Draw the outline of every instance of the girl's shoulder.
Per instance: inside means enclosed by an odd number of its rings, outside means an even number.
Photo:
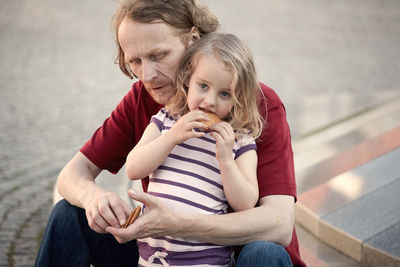
[[[255,141],[253,136],[249,134],[248,130],[247,133],[244,130],[243,133],[239,134],[237,138],[235,139],[234,148],[234,149],[238,149],[244,146],[250,145],[251,144],[255,144]]]
[[[180,117],[179,115],[171,115],[168,110],[168,109],[164,107],[162,108],[161,108],[157,114],[153,115],[151,120],[152,122],[156,122],[157,120],[157,124],[160,124],[164,126],[171,126],[175,124]]]
[[[251,135],[247,134],[243,134],[245,135],[241,135],[239,139],[238,137],[235,141],[233,149],[234,157],[235,160],[243,154],[248,151],[253,150],[257,150],[257,147],[254,139]]]

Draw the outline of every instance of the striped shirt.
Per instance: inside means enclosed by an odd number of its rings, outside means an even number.
[[[186,213],[203,214],[223,214],[227,212],[228,203],[224,193],[221,175],[215,155],[216,149],[216,140],[207,132],[203,137],[189,139],[175,147],[164,161],[150,176],[150,181],[148,189],[148,193],[161,199],[171,209]],[[232,247],[221,246],[190,239],[167,237],[158,238],[147,238],[138,240],[139,251],[140,255],[139,266],[190,266],[194,267],[207,266],[230,266],[233,255]],[[170,115],[165,109],[161,109],[158,113],[152,117],[151,121],[157,125],[162,134],[169,130],[177,121],[178,117]],[[257,149],[252,136],[244,136],[240,140],[236,140],[232,152],[235,159],[247,151]]]

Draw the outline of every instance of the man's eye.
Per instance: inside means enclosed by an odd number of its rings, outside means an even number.
[[[141,59],[135,59],[131,61],[130,64],[134,66],[140,65],[141,63]]]
[[[150,55],[149,58],[151,61],[158,61],[163,59],[167,54],[166,52],[161,52],[163,53],[153,54],[155,55]]]

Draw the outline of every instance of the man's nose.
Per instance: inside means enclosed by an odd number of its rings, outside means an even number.
[[[155,78],[157,77],[157,71],[156,66],[154,62],[144,61],[143,61],[141,66],[142,82],[149,82]]]

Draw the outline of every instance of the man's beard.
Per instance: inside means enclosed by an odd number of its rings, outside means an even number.
[[[154,81],[147,83],[144,84],[144,85],[146,89],[154,100],[159,104],[164,105],[166,105],[171,98],[175,95],[174,84],[171,80],[164,79],[162,80]]]

